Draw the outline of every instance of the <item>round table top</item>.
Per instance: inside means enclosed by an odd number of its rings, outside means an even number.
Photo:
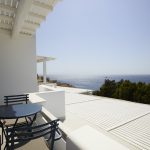
[[[41,105],[35,104],[20,104],[18,105],[12,105],[4,106],[0,106],[0,119],[13,119],[20,118],[32,115],[37,113],[41,111],[42,107]]]

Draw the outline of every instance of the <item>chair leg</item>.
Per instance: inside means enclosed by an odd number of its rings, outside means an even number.
[[[4,134],[4,128],[2,128],[2,145],[4,142],[4,136],[5,132]]]
[[[54,146],[54,140],[52,140],[51,143],[50,150],[53,150]]]
[[[6,146],[5,144],[4,150],[6,150]]]
[[[1,121],[0,122],[1,133],[0,138],[0,147],[3,143],[3,125]],[[1,137],[2,134],[2,139]]]
[[[1,150],[1,144],[2,146],[1,141],[1,134],[0,137],[0,150]]]
[[[53,150],[54,146],[55,133],[56,132],[52,132],[51,137],[51,145],[50,150]]]
[[[3,145],[4,139],[4,128],[2,127],[1,131],[2,129],[1,140],[1,145]]]
[[[10,148],[8,143],[7,140],[4,148],[4,150],[10,150],[12,148]]]

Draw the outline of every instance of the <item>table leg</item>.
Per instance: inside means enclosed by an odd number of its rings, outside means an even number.
[[[0,150],[1,150],[1,144],[2,146],[1,141],[1,134],[0,137]]]
[[[31,126],[36,119],[37,115],[37,114],[35,114],[31,122]]]
[[[36,120],[37,114],[33,114],[35,115],[31,118],[32,117],[28,117],[28,118],[30,121],[31,122],[27,124],[30,126],[32,126],[33,122]]]
[[[18,118],[17,118],[14,125],[13,124],[13,129],[15,127],[18,121]]]

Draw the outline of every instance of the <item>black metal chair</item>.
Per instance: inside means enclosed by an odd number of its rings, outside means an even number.
[[[22,94],[20,95],[14,95],[4,96],[4,104],[5,102],[6,106],[11,105],[23,104],[25,104],[23,103],[28,104],[29,100],[29,94]],[[34,118],[34,120],[37,119],[32,116],[32,118],[31,117],[25,117],[25,121],[23,118],[20,118],[18,123],[23,123],[24,122],[28,123],[28,121],[34,121],[31,119]],[[13,120],[9,120],[8,123],[10,126],[13,124],[15,123],[11,121]]]
[[[41,146],[43,150],[49,149],[49,148],[45,146],[46,144],[42,142],[44,140],[40,137],[48,136],[47,142],[48,141],[50,141],[50,149],[53,150],[54,144],[55,141],[61,139],[61,134],[58,128],[59,123],[57,122],[59,121],[58,119],[41,125],[33,126],[24,126],[20,127],[8,128],[6,132],[8,133],[6,136],[6,144],[5,149],[10,150],[24,150],[24,149],[28,150],[32,149],[41,150]],[[58,136],[56,138],[56,132]]]
[[[5,106],[12,105],[23,104],[23,103],[27,104],[29,100],[29,94],[23,94],[19,95],[14,95],[4,96],[4,103],[7,105]],[[6,124],[4,125],[8,127],[11,126],[15,123],[15,119],[10,119],[8,120],[9,119],[5,120],[4,124]],[[27,117],[19,119],[18,123],[29,123],[27,122],[32,120],[31,119],[30,117]]]
[[[12,105],[17,104],[21,104],[26,103],[27,104],[29,100],[29,94],[22,94],[20,95],[14,95],[4,96],[4,103],[7,105],[14,104]]]
[[[4,104],[5,102],[6,106],[11,105],[23,104],[25,104],[23,103],[28,104],[29,98],[29,94],[21,94],[19,95],[14,95],[4,96]],[[21,118],[17,121],[17,125],[19,125],[30,124],[28,123],[32,121],[33,122],[36,118],[37,117],[32,117],[32,116],[30,117]],[[16,120],[14,119],[6,119],[2,121],[4,126],[7,128],[12,127],[15,123]],[[3,143],[3,132],[4,132],[2,129],[2,145]]]

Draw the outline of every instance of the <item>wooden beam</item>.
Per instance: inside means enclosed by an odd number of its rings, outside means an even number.
[[[33,34],[34,33],[30,33],[25,31],[20,31],[20,34],[23,35],[28,36],[32,36]]]
[[[17,35],[18,35],[21,30],[22,27],[24,23],[25,18],[26,20],[26,16],[27,16],[33,2],[33,0],[20,0],[18,6],[17,10],[14,24],[12,32],[12,37],[16,36]]]
[[[11,24],[7,24],[2,22],[0,22],[0,28],[5,29],[10,29],[11,30],[12,29],[12,25]]]
[[[54,0],[52,3],[53,8],[56,4],[57,3],[63,0]]]
[[[32,28],[27,27],[23,27],[22,30],[26,30],[31,32],[35,32],[37,30]]]
[[[41,19],[42,20],[44,20],[46,17],[32,12],[31,13],[30,11],[29,16]]]
[[[30,12],[28,16],[27,20],[33,22],[37,24],[40,24],[44,19],[45,21],[46,17],[42,15],[37,14],[32,12],[33,13]]]
[[[48,4],[36,1],[34,1],[33,4],[38,7],[49,10],[53,11],[51,10],[53,10],[53,6],[49,5]]]
[[[22,29],[24,30],[28,30],[34,32],[35,32],[35,29],[27,27],[23,27]]]
[[[6,34],[10,35],[11,34],[11,30],[5,29],[1,29],[0,27],[0,33]]]
[[[41,24],[34,23],[30,21],[26,20],[24,23],[24,27],[32,27],[30,28],[35,29],[39,27],[40,25]]]
[[[33,35],[35,32],[27,30],[23,30],[25,29],[21,30],[20,34],[21,33]]]
[[[6,12],[11,13],[15,13],[16,8],[15,7],[11,7],[11,6],[0,3],[0,10]]]
[[[9,22],[13,22],[13,19],[15,18],[4,15],[0,15],[0,20],[4,20],[5,22],[5,20]]]

